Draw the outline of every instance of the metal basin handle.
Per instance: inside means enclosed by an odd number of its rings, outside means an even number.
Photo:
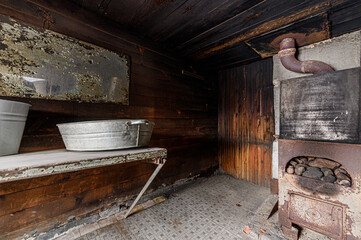
[[[134,121],[130,121],[126,122],[126,125],[130,126],[133,125],[142,124],[149,125],[150,123],[150,121],[146,120],[136,120]]]

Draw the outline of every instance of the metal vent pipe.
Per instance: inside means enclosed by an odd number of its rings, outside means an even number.
[[[295,39],[293,38],[286,38],[281,41],[280,46],[280,50],[278,53],[279,56],[282,64],[285,68],[291,71],[301,73],[305,73],[320,74],[334,71],[332,67],[325,63],[320,61],[311,60],[301,61],[297,60],[295,56],[296,52],[295,43]]]

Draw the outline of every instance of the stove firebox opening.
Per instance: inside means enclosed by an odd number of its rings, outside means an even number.
[[[346,187],[350,187],[352,183],[350,175],[341,163],[326,158],[322,158],[310,156],[298,156],[300,157],[295,157],[290,160],[286,166],[285,171],[289,174],[293,174],[304,177],[308,178],[315,179],[330,183],[338,184]]]

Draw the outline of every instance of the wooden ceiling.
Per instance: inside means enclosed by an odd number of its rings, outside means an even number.
[[[290,33],[297,33],[300,40],[298,45],[303,45],[323,40],[339,34],[360,28],[361,23],[361,1],[357,0],[70,0],[81,7],[96,13],[117,23],[137,35],[157,43],[167,49],[180,56],[189,58],[205,64],[221,67],[233,63],[247,62],[269,56],[277,52],[277,37],[281,35],[285,36]]]
[[[229,67],[233,65],[246,63],[268,57],[277,53],[280,40],[287,36],[295,37],[297,44],[301,46],[320,41],[349,32],[361,29],[361,0],[355,0],[64,0],[60,1],[50,0],[1,0],[0,5],[0,12],[5,15],[11,16],[20,20],[87,41],[115,50],[117,46],[109,43],[109,40],[126,42],[142,50],[146,49],[164,56],[179,59],[185,59],[188,65],[196,65],[207,68],[217,69]],[[103,33],[108,37],[108,41],[91,41],[93,32]],[[81,23],[81,27],[88,27],[88,35],[80,35],[78,29],[74,28],[74,23]]]

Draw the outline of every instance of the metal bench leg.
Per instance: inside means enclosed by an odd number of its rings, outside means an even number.
[[[151,176],[148,180],[146,184],[144,186],[140,193],[139,193],[137,197],[131,206],[128,210],[124,218],[128,218],[126,217],[129,216],[131,212],[137,203],[149,186],[165,163],[165,160],[164,160],[159,163],[157,167]]]

